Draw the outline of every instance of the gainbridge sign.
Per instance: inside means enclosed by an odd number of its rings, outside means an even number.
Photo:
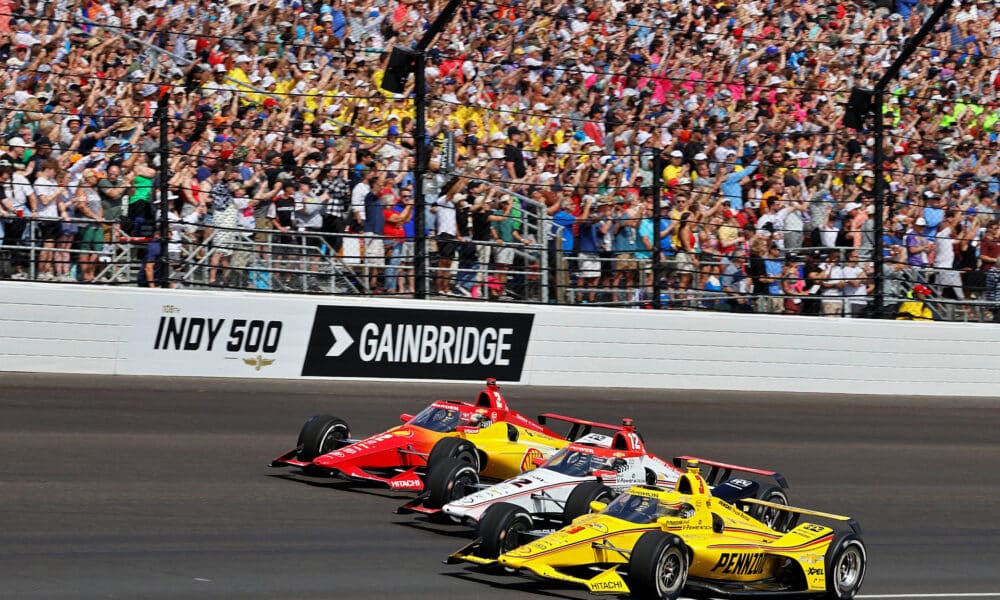
[[[358,377],[414,379],[476,380],[491,377],[508,381],[520,380],[533,324],[534,314],[448,310],[330,306],[317,306],[302,371],[302,376]]]

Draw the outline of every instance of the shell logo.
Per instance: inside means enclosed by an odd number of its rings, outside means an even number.
[[[534,459],[543,457],[542,452],[536,448],[529,448],[526,452],[521,463],[520,468],[522,472],[530,470],[534,468]]]

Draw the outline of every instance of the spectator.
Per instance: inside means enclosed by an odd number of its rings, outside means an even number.
[[[933,314],[929,306],[927,306],[926,301],[932,294],[931,289],[922,284],[917,284],[911,291],[910,298],[900,304],[897,315],[897,320],[906,320],[929,321],[933,321]]]
[[[874,283],[858,260],[858,250],[851,249],[846,252],[846,260],[840,273],[844,279],[843,295],[845,296],[845,316],[860,317],[868,301],[864,297],[874,290]]]
[[[451,295],[452,277],[451,271],[454,258],[458,249],[458,232],[456,204],[466,200],[467,194],[457,193],[457,186],[453,186],[448,192],[439,197],[435,205],[432,209],[436,217],[436,237],[438,262],[436,271],[434,272],[435,290],[439,295]]]
[[[924,268],[929,265],[929,256],[928,252],[934,247],[934,242],[927,236],[925,231],[926,223],[925,219],[921,216],[914,221],[912,227],[906,231],[905,244],[907,251],[907,263],[913,267]]]
[[[411,219],[413,204],[412,198],[409,194],[396,198],[392,193],[383,195],[381,199],[384,206],[384,217],[385,221],[384,232],[386,237],[385,248],[387,260],[387,267],[385,277],[385,288],[387,293],[394,294],[404,292],[399,286],[399,268],[402,262],[403,250],[406,237],[404,226]]]
[[[992,312],[992,319],[994,323],[1000,323],[1000,266],[995,262],[987,273],[985,299],[990,305],[990,309]]]
[[[506,194],[500,197],[498,206],[493,210],[492,217],[493,240],[497,245],[494,252],[494,259],[496,274],[497,289],[488,286],[492,297],[501,298],[508,296],[506,286],[508,279],[508,272],[514,260],[514,250],[512,246],[516,241],[518,234],[514,228],[513,220],[510,215],[514,199]]]
[[[374,171],[388,176],[373,192],[412,190],[412,149],[425,142],[432,155],[424,183],[430,208],[453,177],[439,160],[445,130],[459,132],[455,155],[470,162],[458,177],[464,187],[472,174],[529,199],[541,191],[572,202],[568,215],[582,215],[581,196],[624,197],[652,186],[652,155],[663,152],[666,205],[673,195],[691,195],[689,224],[697,235],[710,225],[708,210],[720,196],[730,202],[718,235],[720,252],[734,252],[739,245],[728,220],[773,227],[772,239],[788,250],[819,245],[868,249],[876,237],[868,216],[873,201],[875,148],[869,125],[858,132],[844,128],[842,90],[868,86],[895,59],[931,8],[911,1],[805,9],[790,0],[754,0],[691,12],[674,0],[637,8],[629,3],[550,6],[531,0],[520,9],[489,8],[463,16],[428,48],[428,138],[414,141],[412,87],[400,96],[380,92],[386,57],[378,48],[414,44],[436,16],[437,3],[351,2],[234,5],[211,0],[196,7],[186,0],[163,7],[134,7],[122,12],[91,3],[58,10],[59,22],[29,11],[14,22],[3,55],[6,111],[0,116],[7,161],[22,168],[8,184],[4,243],[20,242],[37,207],[37,181],[45,161],[79,154],[78,165],[96,171],[106,234],[126,201],[131,219],[152,220],[148,201],[159,166],[146,155],[156,149],[159,132],[151,120],[162,99],[171,120],[171,183],[183,199],[182,217],[197,213],[221,172],[238,167],[242,183],[261,176],[271,192],[279,174],[314,181],[313,198],[329,193],[322,229],[339,252],[341,231],[361,232]],[[996,74],[989,58],[1000,52],[996,9],[968,4],[953,11],[906,63],[887,95],[885,118],[886,224],[926,222],[922,237],[935,246],[939,219],[952,212],[995,221],[1000,178],[992,159],[998,122]],[[982,238],[970,223],[971,238],[961,256],[973,288],[982,289],[996,234]],[[904,228],[907,262],[920,267],[939,262],[932,246],[922,253]],[[534,223],[516,199],[507,218],[522,236]],[[367,263],[377,276],[386,251],[369,235]],[[267,230],[274,191],[255,208],[257,230]],[[18,252],[13,263],[20,277],[25,276],[28,254]],[[425,219],[432,232],[442,231],[433,212]],[[818,227],[834,239],[813,240],[809,234]],[[138,38],[175,54],[149,51]],[[967,253],[982,241],[975,266]],[[83,17],[110,25],[93,28]],[[611,230],[630,234],[617,220]],[[46,259],[38,272],[54,271]]]
[[[101,224],[104,219],[102,199],[97,187],[98,177],[94,169],[87,169],[82,172],[82,183],[77,189],[74,199],[76,214],[84,221],[80,224],[79,235],[81,253],[79,260],[82,282],[87,283],[93,281],[95,274],[95,266],[104,244],[104,234]]]
[[[843,297],[847,282],[841,261],[841,253],[839,249],[834,249],[829,252],[828,257],[823,265],[822,289],[821,293],[823,297],[822,308],[824,316],[842,316],[844,303],[839,298]]]
[[[746,265],[746,256],[743,249],[737,249],[733,254],[730,262],[725,266],[721,280],[722,289],[731,297],[725,302],[730,312],[752,312],[753,308],[748,297],[751,292],[753,283],[747,272]]]

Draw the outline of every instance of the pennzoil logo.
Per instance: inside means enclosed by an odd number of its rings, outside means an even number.
[[[542,452],[536,448],[529,448],[526,452],[522,460],[520,467],[521,471],[527,471],[534,468],[534,460],[537,458],[542,458],[543,456]]]
[[[717,564],[712,569],[713,572],[721,570],[722,574],[747,575],[756,575],[764,573],[765,559],[766,555],[763,553],[722,553]]]

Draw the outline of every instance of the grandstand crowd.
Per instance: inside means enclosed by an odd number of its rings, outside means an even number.
[[[871,131],[844,128],[844,106],[853,87],[871,87],[934,8],[923,1],[748,0],[674,1],[469,0],[430,47],[427,68],[430,169],[424,181],[435,293],[457,295],[516,296],[505,272],[537,268],[537,248],[553,257],[549,266],[566,265],[566,276],[552,277],[572,302],[646,301],[654,276],[682,306],[756,312],[862,315],[873,291],[874,139]],[[160,107],[167,106],[172,260],[181,261],[182,244],[215,246],[208,283],[220,282],[231,255],[228,245],[244,232],[257,251],[300,243],[327,254],[357,254],[371,292],[413,293],[413,78],[402,95],[380,89],[390,48],[415,45],[445,3],[440,0],[145,0],[1,2],[0,7],[0,82],[3,98],[0,174],[3,271],[7,277],[90,282],[118,233],[154,237],[160,194]],[[934,297],[998,303],[999,269],[1000,5],[966,0],[955,4],[892,82],[886,104],[884,240],[886,293],[901,300],[920,284]],[[661,166],[661,248],[653,248],[653,165]],[[652,272],[652,252],[660,252],[663,269]],[[535,206],[545,223],[530,221]]]

